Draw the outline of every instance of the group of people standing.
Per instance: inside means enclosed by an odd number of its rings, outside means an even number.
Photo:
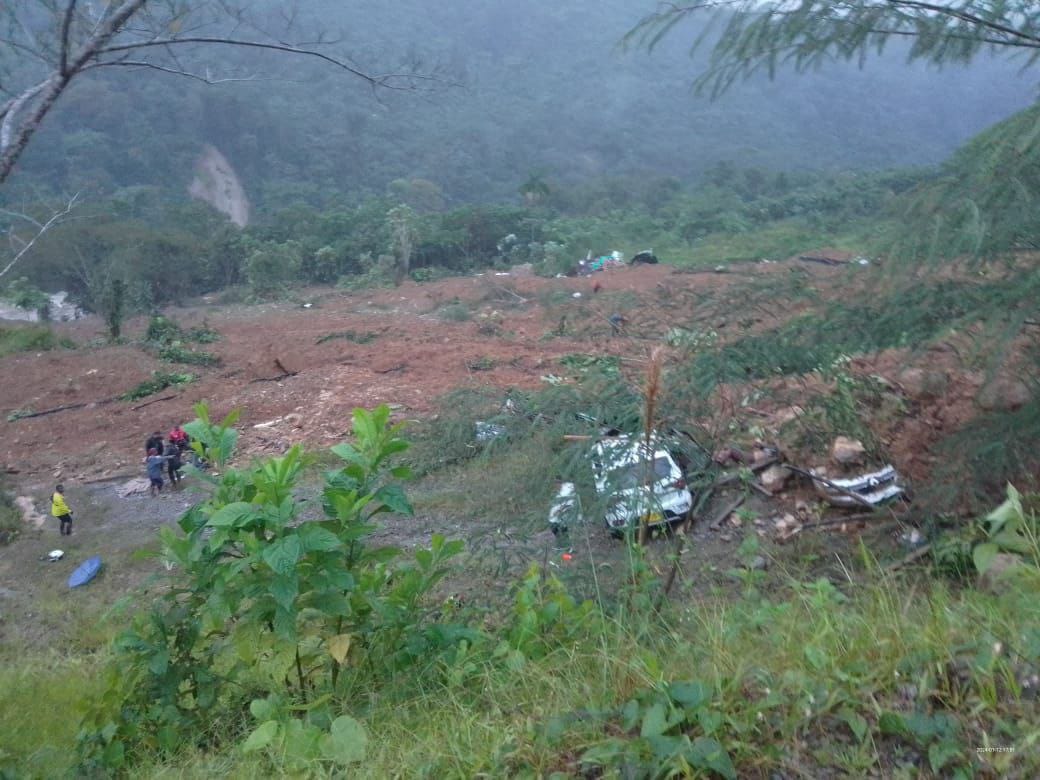
[[[164,467],[172,486],[178,485],[182,477],[180,471],[183,467],[183,455],[189,448],[189,437],[179,424],[165,438],[160,431],[154,431],[145,443],[146,456],[144,460],[150,484],[150,492],[153,497],[158,496],[164,487]]]
[[[183,467],[183,458],[186,452],[190,452],[190,438],[178,424],[165,439],[160,431],[155,431],[147,440],[145,446],[146,454],[145,461],[152,497],[158,496],[164,486],[164,467],[172,485],[177,486],[182,478],[180,471]],[[63,485],[58,483],[52,496],[51,513],[59,522],[60,536],[72,535],[72,512],[65,498]]]

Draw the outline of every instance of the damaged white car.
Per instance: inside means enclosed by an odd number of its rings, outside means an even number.
[[[670,452],[654,437],[648,444],[644,439],[625,435],[600,440],[593,448],[592,463],[595,489],[598,495],[610,501],[605,513],[606,524],[613,533],[620,535],[630,528],[638,528],[642,522],[650,526],[658,526],[684,518],[692,507],[693,499],[682,470]]]

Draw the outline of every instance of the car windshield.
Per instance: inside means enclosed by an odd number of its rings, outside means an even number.
[[[627,490],[639,487],[644,481],[646,474],[646,465],[642,463],[632,463],[611,471],[607,480],[608,485],[615,490]],[[672,464],[669,458],[659,455],[653,462],[652,467],[656,482],[670,477],[672,473]]]

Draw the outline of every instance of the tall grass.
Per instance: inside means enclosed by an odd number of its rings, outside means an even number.
[[[69,338],[58,336],[49,327],[32,325],[25,326],[0,326],[0,358],[21,352],[47,351],[59,348],[74,348],[75,344]]]
[[[942,584],[893,579],[876,572],[870,581],[837,587],[826,581],[787,584],[787,595],[768,598],[753,590],[737,601],[714,597],[676,608],[658,629],[612,621],[596,623],[597,633],[577,636],[540,658],[512,652],[500,660],[462,656],[439,683],[407,679],[375,700],[357,703],[370,739],[363,775],[373,777],[435,777],[591,775],[654,777],[663,771],[650,754],[640,760],[641,727],[623,728],[626,709],[633,712],[677,680],[702,683],[709,696],[702,720],[689,734],[710,733],[726,748],[739,776],[768,776],[772,771],[794,776],[917,776],[922,771],[1032,778],[1040,769],[1040,710],[1021,681],[1036,671],[1038,658],[1035,612],[1026,593],[999,597],[972,591],[955,592]],[[141,769],[141,776],[202,776],[218,770],[240,776],[271,771],[253,760],[226,754],[191,754]],[[604,745],[633,748],[623,764],[596,768]],[[977,752],[991,746],[1014,748],[1014,752]],[[313,774],[326,777],[326,768],[315,764]]]

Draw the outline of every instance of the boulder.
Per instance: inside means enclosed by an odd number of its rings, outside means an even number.
[[[978,586],[982,589],[1000,595],[1002,586],[1006,587],[1005,579],[1028,568],[1028,566],[1020,556],[1008,553],[997,553],[993,558],[987,570],[978,577]]]
[[[903,370],[898,376],[898,381],[907,395],[914,399],[924,400],[938,398],[945,394],[949,384],[949,375],[944,371],[911,367]]]
[[[982,387],[976,398],[976,402],[980,408],[986,411],[1013,411],[1030,402],[1033,396],[1033,392],[1029,385],[1020,380],[1008,377],[997,377]]]
[[[791,476],[791,472],[785,467],[779,464],[775,464],[762,471],[759,475],[760,484],[770,493],[775,494],[783,490]]]
[[[865,459],[866,451],[864,445],[859,441],[843,436],[838,436],[833,442],[831,450],[831,459],[836,463],[843,466],[856,465],[862,464]]]

